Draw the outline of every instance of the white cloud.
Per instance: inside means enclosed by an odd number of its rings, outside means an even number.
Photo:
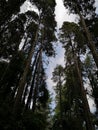
[[[96,110],[96,106],[93,98],[92,98],[88,96],[87,96],[90,109],[90,110],[93,114]]]
[[[20,8],[20,13],[24,13],[28,11],[28,10],[33,11],[35,11],[38,15],[39,13],[39,12],[36,6],[32,5],[29,1],[30,0],[26,0],[22,6]]]
[[[56,6],[55,11],[56,17],[55,17],[57,22],[58,28],[59,26],[60,28],[65,20],[67,21],[71,21],[72,22],[73,21],[74,23],[75,19],[75,15],[71,14],[71,15],[68,14],[68,10],[66,9],[65,8],[63,4],[63,1],[61,0],[56,0],[57,5]]]

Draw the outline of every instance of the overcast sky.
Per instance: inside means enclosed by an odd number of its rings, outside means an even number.
[[[66,10],[63,4],[63,1],[61,0],[56,0],[56,2],[57,4],[55,9],[56,19],[58,27],[61,27],[63,22],[66,20],[67,21],[71,21],[69,22],[74,21],[75,21],[75,16],[73,14],[69,15],[68,12],[68,10]]]
[[[53,86],[56,85],[52,82],[51,77],[52,79],[52,73],[57,64],[62,65],[64,66],[65,62],[64,64],[64,49],[62,47],[61,43],[59,43],[59,41],[56,43],[54,43],[55,49],[55,50],[57,54],[55,58],[50,58],[49,60],[49,64],[47,68],[47,73],[48,77],[47,81],[48,87],[51,93],[52,93],[53,99],[52,106],[54,109],[55,105],[55,97],[54,99],[55,95],[55,91],[54,93]],[[62,0],[56,0],[55,14],[55,18],[57,22],[57,30],[61,27],[64,21],[68,21],[73,22],[75,21],[75,16],[73,14],[71,15],[68,14],[68,10],[66,10],[63,4]]]
[[[56,0],[55,14],[55,18],[57,22],[57,30],[61,27],[64,21],[75,21],[75,17],[76,16],[72,15],[69,16],[68,12],[65,8],[63,4],[62,0]],[[58,64],[60,64],[64,65],[64,49],[63,51],[62,46],[59,42],[59,40],[56,44],[55,42],[54,45],[56,48],[55,47],[56,51],[57,54],[55,58],[50,58],[50,63],[48,68],[50,71],[47,73],[51,73],[52,70],[53,72],[54,67]]]

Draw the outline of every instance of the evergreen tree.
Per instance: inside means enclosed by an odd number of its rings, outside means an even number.
[[[57,65],[55,69],[54,68],[53,76],[52,80],[56,83],[55,90],[57,94],[59,105],[60,115],[59,119],[60,117],[60,123],[59,121],[60,125],[59,123],[60,126],[59,126],[61,130],[63,127],[63,116],[62,103],[62,87],[64,75],[63,68],[61,65]]]
[[[4,1],[4,7],[6,11],[9,7],[10,8],[9,12],[5,12],[2,7],[0,11],[1,11],[0,17],[2,17],[2,19],[0,23],[1,27],[0,28],[0,36],[1,40],[0,53],[1,58],[0,63],[0,69],[2,70],[0,73],[1,78],[0,81],[0,99],[1,103],[0,115],[2,115],[0,119],[0,125],[1,129],[5,129],[4,127],[6,127],[6,129],[36,129],[42,130],[46,129],[47,123],[47,114],[46,116],[47,111],[43,111],[48,109],[47,102],[48,102],[49,94],[46,83],[45,72],[43,64],[43,54],[48,56],[52,56],[54,55],[54,51],[53,47],[52,42],[56,40],[54,32],[55,30],[56,23],[54,17],[54,12],[55,2],[50,3],[52,2],[49,1],[48,3],[44,2],[46,6],[46,7],[41,5],[41,2],[38,2],[40,6],[41,10],[40,10],[38,6],[39,11],[39,15],[32,11],[27,11],[26,13],[20,14],[19,15],[19,10],[20,6],[24,1],[19,2],[19,1],[15,1],[14,5],[12,10],[13,1]],[[4,121],[5,115],[9,115],[9,119]],[[3,110],[5,111],[6,107],[9,110],[4,114]],[[4,124],[1,122],[4,122],[5,126],[1,125]],[[26,112],[25,109],[26,105],[27,107]],[[36,1],[33,1],[35,5]],[[17,6],[16,4],[15,6],[16,2],[18,2]],[[6,14],[5,17],[4,16],[3,18],[4,14]],[[0,4],[2,4],[3,0],[2,2]],[[53,24],[50,23],[52,22]],[[13,106],[14,103],[14,108]],[[7,121],[10,120],[9,122]]]
[[[65,22],[63,25],[61,30],[62,30],[61,34],[63,42],[63,44],[65,40],[64,48],[65,46],[66,52],[65,52],[67,59],[66,59],[67,64],[70,63],[68,64],[72,64],[74,63],[76,70],[76,71],[78,78],[80,90],[81,97],[82,103],[83,101],[84,112],[86,124],[86,129],[89,129],[87,130],[92,129],[90,130],[94,129],[93,124],[91,118],[91,116],[88,103],[84,87],[82,76],[81,66],[81,62],[80,57],[82,51],[83,53],[82,45],[84,48],[83,44],[83,40],[81,39],[84,39],[83,34],[82,36],[80,29],[79,31],[79,27],[76,24],[72,23]]]
[[[40,4],[40,6],[42,11],[41,13],[39,9],[40,14],[39,15],[38,25],[35,35],[35,39],[34,37],[35,41],[34,39],[33,44],[31,47],[30,54],[29,52],[28,58],[26,62],[26,66],[23,74],[19,83],[19,88],[17,92],[16,98],[14,106],[14,113],[18,113],[15,111],[18,111],[19,104],[21,103],[21,100],[24,89],[26,83],[26,79],[28,72],[31,62],[32,56],[34,53],[36,46],[39,45],[37,46],[43,50],[45,50],[47,54],[51,55],[52,54],[50,53],[54,51],[51,51],[53,49],[52,46],[51,42],[56,39],[55,38],[55,37],[53,33],[55,25],[51,27],[50,23],[49,25],[48,25],[44,23],[49,23],[46,21],[48,20],[44,18],[49,16],[48,14],[49,12],[52,16],[52,17],[54,21],[54,15],[53,13],[51,4],[49,5],[47,6],[48,8],[43,9],[43,5],[42,8]],[[44,26],[47,25],[48,32],[50,30],[51,30],[51,34],[53,34],[48,37],[48,35],[45,35],[47,36],[44,35],[48,33],[46,32]],[[41,26],[41,25],[43,25],[42,29]],[[37,34],[40,33],[41,33],[41,35]],[[45,44],[49,43],[49,45],[48,45]],[[49,6],[51,7],[49,8],[48,6]],[[47,45],[48,47],[48,48],[47,50]],[[49,26],[50,24],[50,28]],[[55,24],[55,21],[54,22]],[[45,39],[46,38],[48,39]],[[49,39],[50,38],[52,39]],[[50,52],[49,51],[50,49]],[[47,52],[48,51],[48,54]]]
[[[70,11],[71,12],[79,15],[82,26],[88,41],[87,40],[87,45],[91,51],[92,54],[97,67],[98,67],[98,55],[95,47],[95,43],[94,42],[91,34],[86,25],[85,20],[87,18],[91,19],[95,16],[95,12],[94,3],[96,1],[92,0],[94,1],[90,0],[86,1],[86,0],[81,1],[75,0],[69,0],[71,1],[67,0],[64,0],[64,4],[66,8],[67,7]]]

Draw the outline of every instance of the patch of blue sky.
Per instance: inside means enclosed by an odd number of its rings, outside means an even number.
[[[95,2],[96,12],[98,15],[98,0],[95,0]]]

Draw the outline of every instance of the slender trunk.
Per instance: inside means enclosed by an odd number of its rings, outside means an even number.
[[[62,86],[61,75],[60,68],[59,70],[59,80],[58,84],[59,90],[59,96],[60,108],[60,118],[61,130],[63,129],[63,119],[62,106]]]
[[[98,69],[98,54],[96,50],[95,43],[94,43],[91,35],[86,25],[85,21],[78,8],[76,4],[76,6],[77,12],[80,17],[81,22],[85,32],[87,39],[88,40],[87,45],[91,51],[95,62]]]
[[[61,119],[62,121],[62,103],[61,92],[61,87],[60,90],[60,107]]]
[[[77,116],[78,121],[80,128],[79,126],[79,130],[84,130],[83,121],[82,119],[81,121],[81,117],[79,109],[80,105],[80,103],[78,99],[76,99],[76,103],[75,112]]]
[[[98,86],[97,80],[98,79],[94,78],[93,74],[90,73],[92,72],[88,72],[88,76],[90,84],[91,84],[92,90],[92,95],[90,95],[94,97],[94,99],[96,106],[98,112],[98,97],[95,92],[97,90]]]
[[[30,105],[31,101],[34,88],[34,84],[37,72],[38,65],[39,59],[39,55],[37,53],[38,58],[37,56],[36,58],[35,65],[36,63],[35,69],[33,75],[33,77],[31,85],[29,94],[26,105],[26,109],[30,107]]]
[[[34,67],[36,64],[38,57],[39,49],[38,51],[33,62],[32,68],[32,72],[35,71],[34,68]],[[36,74],[33,74],[33,80],[31,77],[31,81],[32,83],[31,84],[30,91],[29,95],[31,94],[30,93],[34,93],[33,92],[33,88],[34,82],[33,83],[34,78],[34,75]],[[27,95],[28,84],[27,86],[27,89],[25,89],[23,100],[23,103]],[[28,104],[27,106],[28,102],[28,100],[27,98],[26,107],[27,108],[28,108]],[[25,94],[26,92],[26,96]],[[29,97],[28,95],[28,97],[29,99]],[[34,72],[34,73],[35,73],[36,72]],[[32,78],[32,75],[31,76]],[[30,101],[29,100],[29,102],[30,102]],[[32,91],[32,92],[31,92],[31,91]]]
[[[59,83],[59,92],[60,104],[60,118],[61,126],[61,130],[63,129],[63,120],[62,107],[62,98],[61,94],[62,96],[61,87],[61,80]]]
[[[22,96],[24,89],[26,81],[27,76],[31,62],[33,53],[34,53],[34,49],[36,41],[37,41],[38,33],[38,29],[37,29],[34,42],[33,43],[32,47],[27,60],[25,69],[24,70],[23,74],[20,80],[18,90],[16,95],[15,102],[13,108],[13,113],[16,114],[17,114],[18,111],[21,103]]]
[[[36,84],[34,91],[33,102],[32,111],[35,112],[36,106],[37,93],[38,85]]]
[[[92,122],[91,117],[89,106],[87,99],[86,94],[84,87],[82,78],[81,73],[81,71],[78,64],[77,57],[75,57],[75,62],[78,76],[80,84],[80,88],[82,97],[82,99],[84,106],[83,104],[85,114],[86,126],[87,130],[94,130],[94,127]]]
[[[23,95],[23,99],[22,100],[23,104],[25,104],[25,100],[28,92],[28,88],[29,84],[28,82],[25,87],[25,89]]]
[[[24,36],[25,41],[23,46],[22,49],[23,51],[25,49],[28,38],[28,36],[26,36],[26,39]]]
[[[35,88],[34,92],[33,101],[32,111],[34,112],[36,108],[36,101],[38,93],[38,89],[40,78],[41,77],[39,77],[41,72],[39,71],[41,71],[42,59],[42,48],[39,55],[39,60],[37,68],[37,72],[36,81]]]
[[[91,117],[89,106],[87,99],[86,94],[84,87],[82,78],[80,69],[78,64],[77,57],[75,57],[75,62],[76,66],[79,79],[80,85],[81,89],[80,87],[82,98],[82,99],[84,106],[85,118],[86,122],[86,126],[87,130],[94,130],[94,128]]]
[[[75,64],[77,71],[78,76],[80,84],[80,88],[82,97],[82,99],[84,106],[84,110],[85,116],[86,126],[87,130],[94,130],[94,128],[91,117],[90,110],[88,102],[86,95],[86,91],[85,91],[82,78],[81,73],[81,71],[79,67],[78,60],[77,56],[75,54],[74,56]]]

